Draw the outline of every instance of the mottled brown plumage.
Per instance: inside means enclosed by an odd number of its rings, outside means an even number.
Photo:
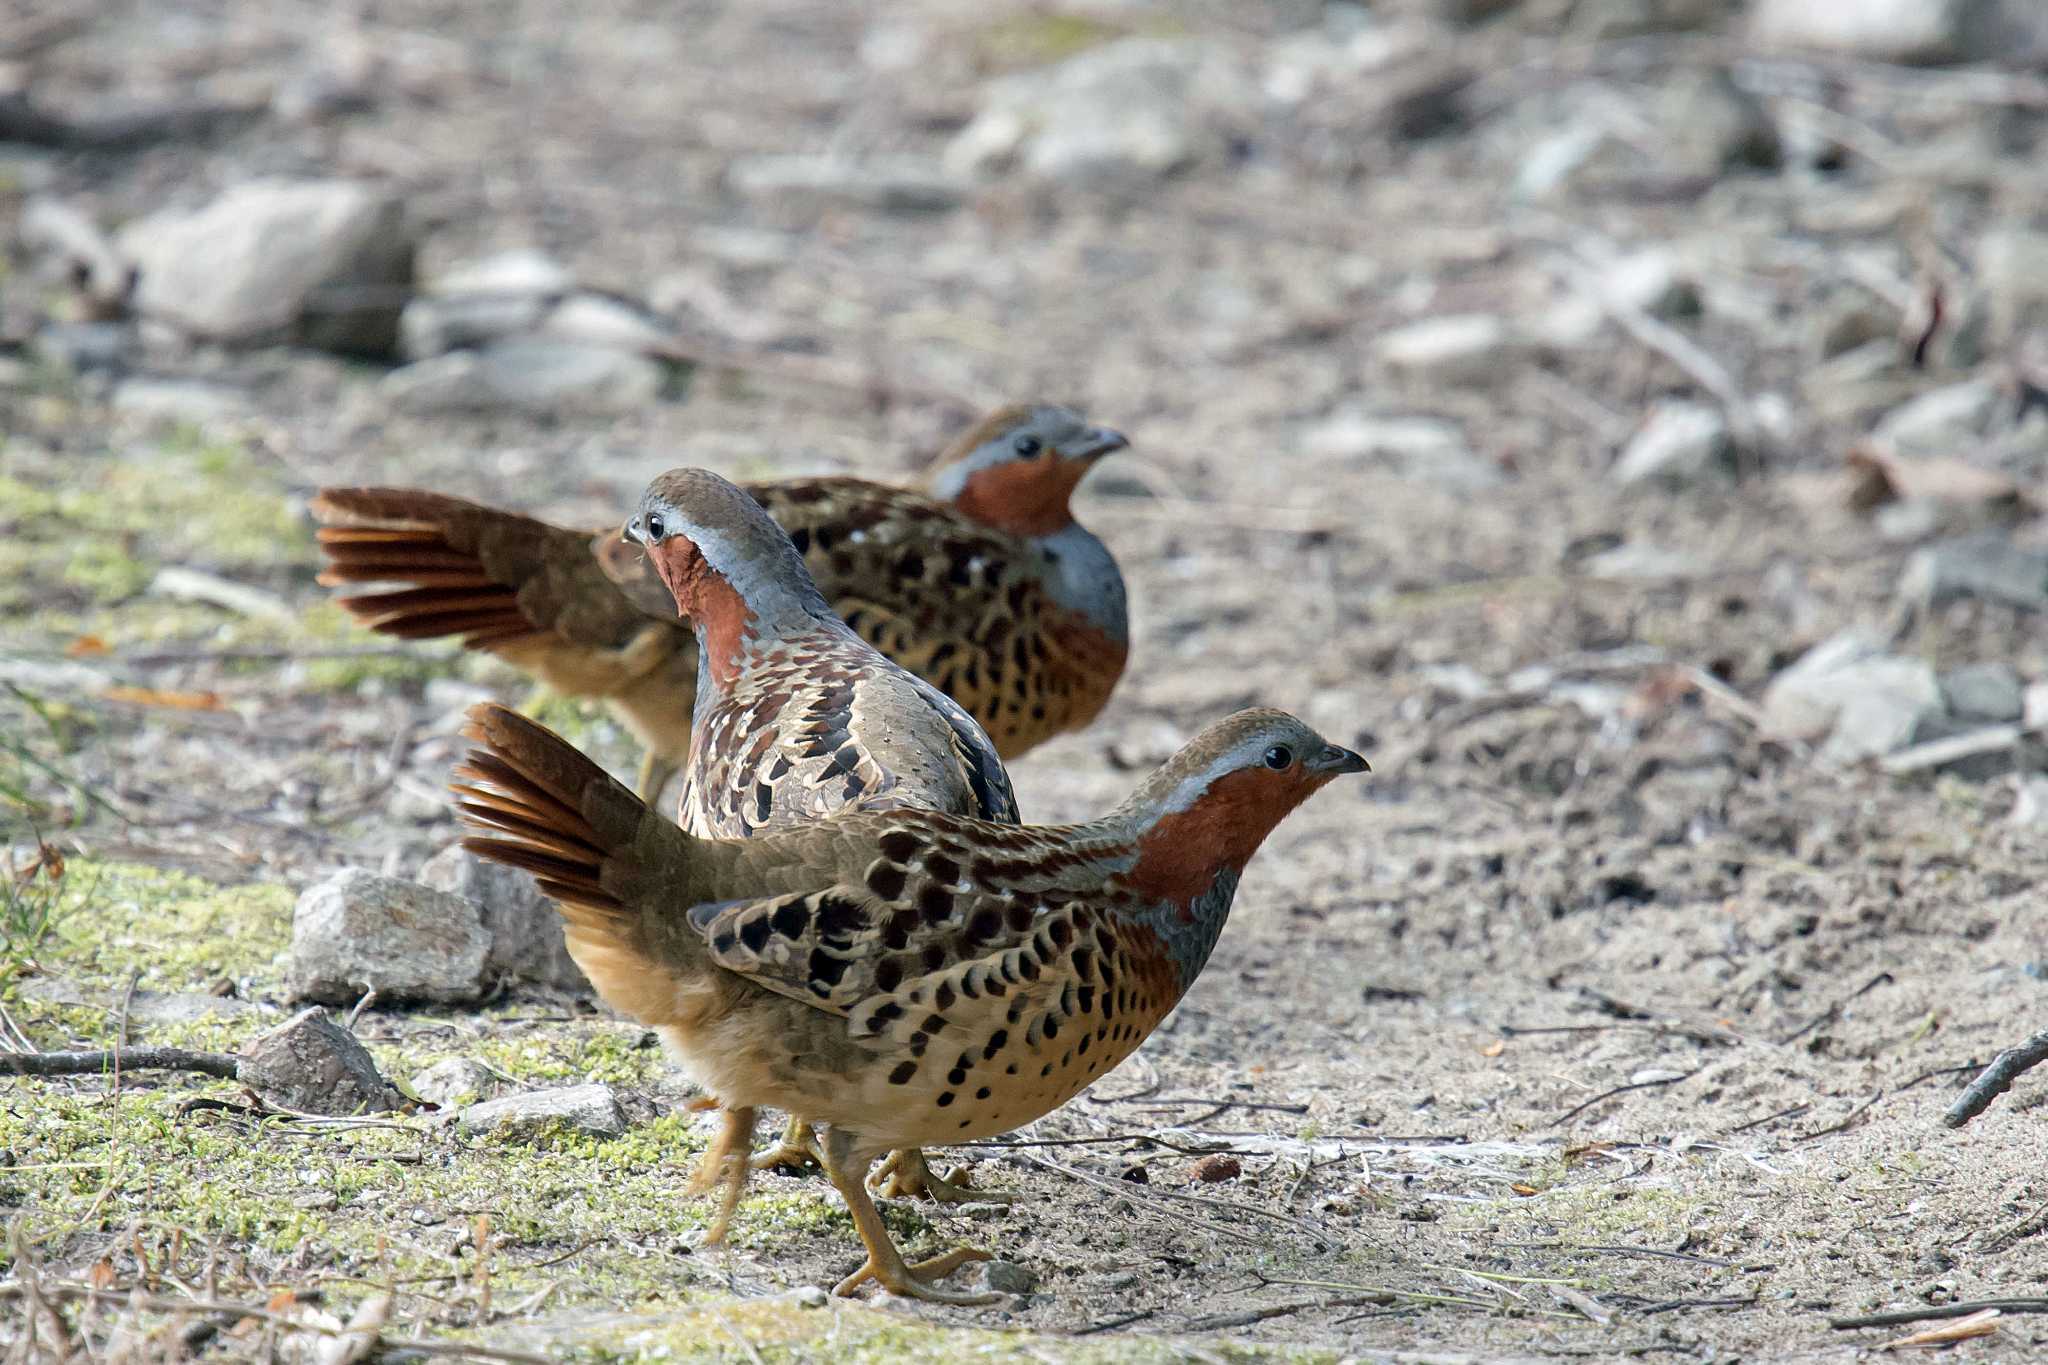
[[[1105,818],[1072,827],[1019,827],[927,811],[857,812],[746,840],[697,839],[656,815],[557,736],[499,706],[473,707],[466,733],[478,742],[454,787],[462,817],[481,833],[464,841],[476,854],[530,870],[563,908],[570,951],[609,1004],[652,1027],[704,1087],[734,1109],[778,1106],[824,1129],[817,1149],[868,1247],[868,1264],[838,1286],[846,1294],[871,1276],[893,1291],[945,1302],[981,1302],[937,1289],[931,1281],[981,1253],[962,1249],[917,1267],[904,1265],[864,1188],[864,1174],[884,1149],[995,1136],[1050,1112],[1136,1049],[1199,974],[1220,932],[1244,866],[1277,821],[1329,780],[1366,764],[1279,711],[1245,711],[1205,729]]]
[[[800,826],[843,810],[921,809],[1015,824],[1018,818],[1009,780],[987,736],[947,695],[888,660],[834,615],[816,588],[790,538],[745,491],[706,470],[678,469],[655,479],[626,528],[693,631],[700,661],[691,750],[679,805],[679,821],[692,835],[735,838]],[[700,1171],[700,1184],[724,1181],[725,1200],[706,1237],[718,1240],[746,1182],[755,1114],[730,1110],[723,1139]],[[921,1152],[898,1153],[894,1189],[949,1198],[954,1188],[929,1176]],[[809,1133],[797,1122],[760,1164],[800,1162],[809,1156]]]
[[[993,412],[946,449],[918,491],[849,478],[791,479],[747,486],[790,535],[824,594],[858,635],[955,698],[983,725],[1004,757],[1015,757],[1051,736],[1084,726],[1102,708],[1125,666],[1127,630],[1122,580],[1106,547],[1071,518],[1070,492],[1098,458],[1125,445],[1121,436],[1056,407],[1008,407]],[[341,604],[373,629],[404,638],[458,636],[470,647],[493,651],[565,694],[603,699],[646,749],[639,790],[650,801],[688,754],[696,668],[691,635],[637,549],[619,542],[615,528],[583,533],[417,489],[324,489],[313,501],[330,587],[404,582],[406,589],[345,596]]]

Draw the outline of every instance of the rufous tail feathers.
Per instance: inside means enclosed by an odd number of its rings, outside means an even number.
[[[463,846],[476,855],[531,872],[543,892],[558,901],[573,924],[592,929],[631,913],[623,886],[637,869],[627,865],[647,821],[666,826],[678,842],[688,844],[688,837],[646,807],[636,796],[554,732],[498,704],[483,703],[470,707],[462,734],[478,744],[455,770],[451,786],[460,818],[477,833],[463,838]]]
[[[342,597],[339,604],[371,629],[407,640],[459,635],[470,648],[487,648],[544,631],[553,622],[535,619],[533,602],[521,602],[520,587],[544,565],[550,538],[574,535],[532,519],[421,490],[378,488],[333,488],[320,491],[310,508],[323,525],[316,535],[330,563],[318,580],[327,587],[386,582],[410,584],[406,589]]]

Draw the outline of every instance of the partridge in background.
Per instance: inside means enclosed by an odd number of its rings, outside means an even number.
[[[865,1173],[883,1150],[999,1135],[1052,1111],[1135,1050],[1181,998],[1204,965],[1223,926],[1245,865],[1281,818],[1337,775],[1367,771],[1366,761],[1277,710],[1246,710],[1204,729],[1104,818],[1082,825],[1021,827],[928,811],[859,812],[746,840],[698,839],[658,815],[559,737],[503,707],[472,707],[465,733],[476,742],[453,787],[472,853],[528,870],[561,908],[569,950],[607,1003],[653,1028],[705,1088],[732,1107],[778,1106],[823,1129],[817,1149],[866,1246],[867,1261],[836,1287],[844,1295],[871,1277],[893,1293],[971,1305],[1000,1296],[949,1293],[934,1282],[984,1252],[965,1247],[916,1265],[905,1264],[865,1189]]]
[[[1002,756],[1012,759],[1054,735],[1083,727],[1101,710],[1126,665],[1128,634],[1124,582],[1106,545],[1072,519],[1070,494],[1098,459],[1127,445],[1124,437],[1062,407],[999,408],[954,442],[932,465],[921,492],[845,477],[780,480],[746,486],[791,537],[827,600],[863,639],[958,700],[985,727]],[[602,699],[646,749],[637,786],[650,803],[688,756],[697,666],[692,638],[638,550],[620,543],[616,528],[581,532],[418,489],[324,489],[311,504],[328,561],[323,584],[404,583],[405,589],[342,597],[342,605],[371,628],[403,639],[460,636],[467,647],[493,652],[565,695]]]

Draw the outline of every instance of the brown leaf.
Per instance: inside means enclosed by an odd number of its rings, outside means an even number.
[[[2001,1315],[1999,1309],[1991,1308],[1901,1337],[1882,1344],[1881,1349],[1890,1350],[1903,1347],[1942,1345],[1996,1333],[1999,1329],[1997,1320]]]
[[[105,655],[110,652],[110,648],[104,639],[94,634],[83,634],[73,639],[66,647],[64,652],[67,656],[75,658]]]
[[[2021,505],[2026,501],[2016,483],[2005,476],[1957,457],[1909,458],[1871,442],[1851,449],[1845,458],[1852,478],[1847,499],[1850,508],[1863,513],[1895,500],[1922,500],[1947,503]]]
[[[1528,1197],[1536,1195],[1541,1192],[1538,1188],[1525,1184],[1518,1183],[1510,1185],[1511,1190],[1519,1196]]]
[[[115,1278],[115,1270],[110,1258],[104,1257],[94,1263],[90,1270],[88,1277],[89,1282],[94,1289],[104,1291],[112,1284]]]
[[[1220,1183],[1238,1178],[1242,1173],[1241,1163],[1235,1156],[1225,1153],[1212,1153],[1198,1159],[1190,1166],[1190,1176],[1195,1181],[1203,1183]]]
[[[176,709],[215,711],[224,709],[222,701],[218,694],[210,691],[172,691],[126,685],[108,687],[102,695],[108,700],[138,705]]]
[[[1491,1058],[1498,1058],[1505,1052],[1507,1044],[1505,1039],[1497,1039],[1479,1049],[1479,1054],[1484,1057]]]

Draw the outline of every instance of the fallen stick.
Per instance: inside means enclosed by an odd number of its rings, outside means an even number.
[[[1943,1124],[1952,1129],[1959,1128],[1981,1113],[1999,1096],[2007,1092],[2020,1075],[2048,1059],[2048,1031],[2042,1031],[2017,1046],[2001,1052],[1962,1093],[1942,1118]]]
[[[242,1059],[228,1054],[197,1052],[175,1047],[148,1047],[112,1050],[15,1053],[0,1051],[0,1073],[45,1077],[49,1076],[111,1074],[118,1070],[166,1069],[197,1072],[229,1080],[236,1080]]]
[[[1972,1301],[1846,1318],[1829,1319],[1829,1327],[1838,1330],[1898,1326],[1926,1320],[1964,1318],[1986,1310],[1997,1310],[2003,1313],[2048,1313],[2048,1297]]]

